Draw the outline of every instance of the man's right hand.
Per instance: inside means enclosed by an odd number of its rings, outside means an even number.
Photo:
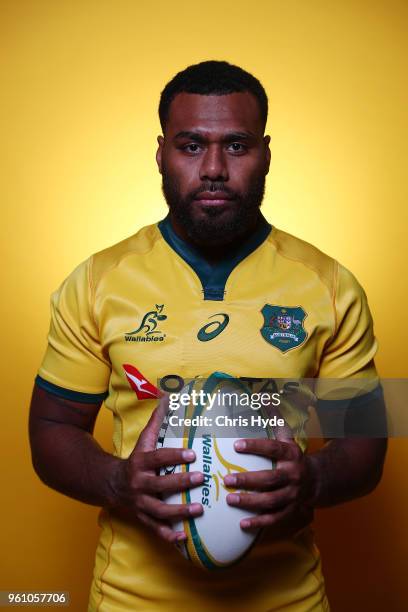
[[[187,536],[184,531],[174,531],[171,527],[171,523],[201,515],[203,511],[202,505],[197,503],[189,504],[169,504],[161,500],[161,496],[186,490],[202,484],[204,478],[202,472],[186,472],[174,474],[159,475],[159,470],[164,467],[190,463],[195,460],[195,454],[192,450],[180,448],[166,448],[156,449],[157,440],[160,428],[168,409],[168,395],[162,397],[158,405],[140,436],[130,456],[119,464],[114,485],[117,502],[113,511],[119,516],[131,520],[138,519],[151,529],[164,540],[174,543],[185,540]]]

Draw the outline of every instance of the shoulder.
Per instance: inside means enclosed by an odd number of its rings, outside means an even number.
[[[288,262],[292,262],[293,265],[300,269],[304,268],[309,271],[317,275],[332,293],[335,291],[336,284],[339,273],[340,264],[337,260],[322,251],[313,245],[293,235],[274,227],[268,237],[269,244],[276,250],[277,256]]]
[[[117,243],[94,254],[88,259],[88,263],[90,270],[91,284],[97,285],[106,272],[119,265],[128,257],[133,256],[143,256],[149,253],[154,247],[157,242],[162,239],[161,233],[156,223],[141,228],[138,232],[127,238]]]
[[[299,268],[312,271],[327,288],[335,304],[343,296],[352,299],[356,297],[360,298],[364,300],[366,296],[363,288],[358,280],[351,271],[334,258],[325,253],[310,243],[277,228],[273,227],[268,237],[269,244],[276,250],[278,256],[286,260]]]

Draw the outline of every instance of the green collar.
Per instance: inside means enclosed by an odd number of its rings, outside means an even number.
[[[204,300],[221,301],[224,299],[225,287],[228,277],[236,266],[262,244],[269,234],[271,230],[271,226],[262,215],[256,231],[244,241],[239,248],[221,261],[215,264],[211,264],[201,256],[198,250],[183,240],[173,231],[169,215],[157,224],[163,237],[173,250],[193,269],[200,279],[203,288]]]

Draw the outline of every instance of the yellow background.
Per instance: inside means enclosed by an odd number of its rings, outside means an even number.
[[[366,288],[380,344],[377,362],[382,377],[407,376],[407,214],[407,105],[408,5],[406,1],[328,0],[257,1],[239,0],[176,1],[2,0],[0,4],[1,130],[0,180],[1,184],[2,326],[1,528],[2,544],[0,589],[70,590],[73,610],[85,610],[97,536],[96,509],[61,496],[42,485],[32,471],[27,440],[27,413],[33,380],[44,350],[49,314],[49,295],[72,269],[88,255],[118,241],[166,214],[154,157],[159,126],[157,108],[160,91],[175,72],[204,59],[225,59],[252,71],[263,83],[271,100],[268,130],[272,137],[272,162],[263,211],[272,223],[317,245],[350,268]],[[371,497],[319,513],[316,526],[333,611],[403,611],[407,601],[406,562],[408,555],[408,489],[406,482],[408,456],[406,440],[395,440],[391,446],[382,483]],[[97,436],[109,448],[110,422],[105,414],[98,423]]]

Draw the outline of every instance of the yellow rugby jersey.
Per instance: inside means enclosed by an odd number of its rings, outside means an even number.
[[[262,218],[256,232],[225,260],[214,266],[203,260],[195,250],[175,234],[167,218],[82,262],[52,295],[48,346],[35,383],[51,392],[78,401],[103,403],[113,413],[115,455],[128,458],[156,403],[156,386],[208,375],[217,370],[240,378],[376,377],[373,361],[377,346],[364,290],[348,270],[313,246],[270,225]],[[120,612],[142,610],[234,610],[248,611],[285,610],[292,612],[329,609],[325,593],[319,553],[309,527],[290,540],[270,541],[266,532],[247,557],[234,567],[212,572],[197,569],[173,548],[149,532],[143,525],[126,523],[104,508],[100,514],[101,534],[97,549],[88,612]]]

